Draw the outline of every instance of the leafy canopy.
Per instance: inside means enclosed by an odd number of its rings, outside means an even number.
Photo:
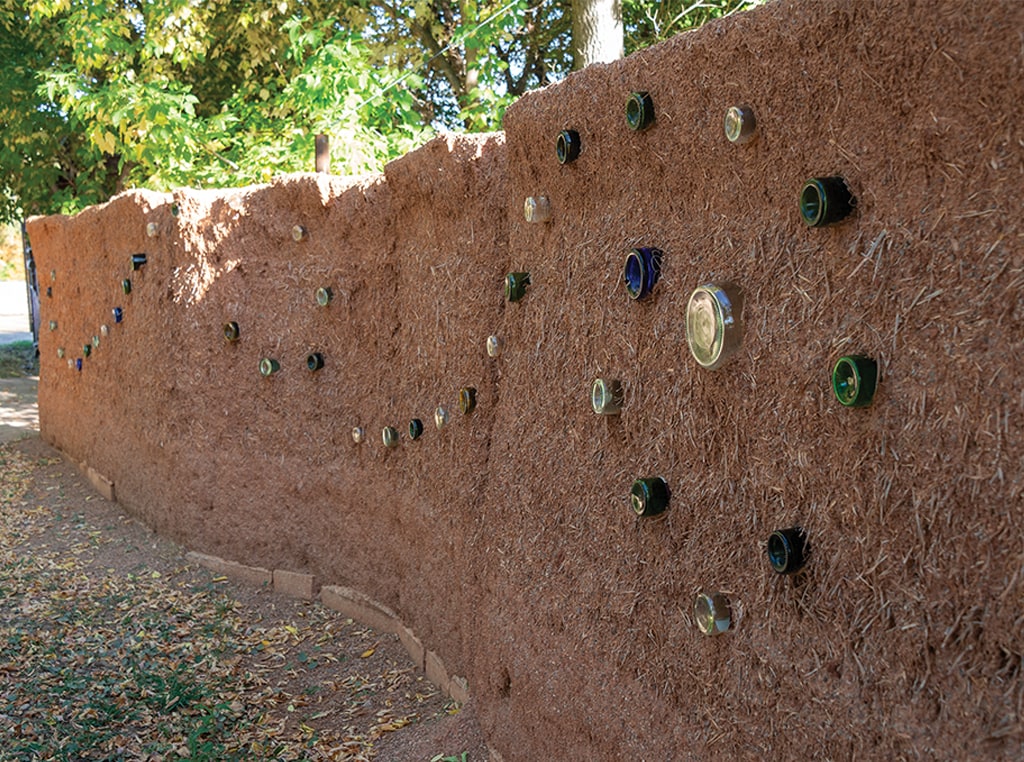
[[[101,201],[128,187],[233,186],[266,181],[274,174],[311,168],[316,133],[330,134],[333,172],[355,174],[373,171],[427,139],[435,130],[489,130],[499,128],[505,108],[526,90],[562,79],[571,68],[571,1],[557,0],[239,0],[0,0],[0,134],[0,223],[31,214],[73,211]],[[758,0],[709,0],[705,2],[623,0],[627,53],[664,39],[684,29],[744,7]]]

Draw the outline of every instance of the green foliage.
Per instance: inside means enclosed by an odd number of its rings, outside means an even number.
[[[0,84],[11,96],[0,108],[0,123],[6,136],[0,156],[0,222],[20,215],[74,210],[104,200],[125,187],[142,186],[164,189],[182,185],[229,186],[269,180],[274,174],[312,168],[314,136],[320,130],[332,135],[334,172],[355,174],[371,171],[425,139],[430,134],[408,91],[386,99],[375,98],[397,75],[386,66],[373,66],[367,45],[330,13],[331,3],[303,2],[303,17],[285,0],[270,6],[257,0],[226,0],[197,4],[182,0],[126,0],[98,3],[87,0],[3,0],[0,45],[4,63]],[[313,25],[304,18],[325,19]]]
[[[19,558],[6,548],[0,555],[0,590],[18,606],[7,611],[1,626],[0,657],[17,672],[0,701],[0,711],[17,720],[4,742],[4,759],[115,759],[189,756],[193,759],[250,759],[239,739],[258,730],[262,716],[232,700],[242,686],[217,661],[242,649],[235,620],[222,621],[214,617],[215,596],[167,587],[158,577],[120,579],[110,575],[93,584],[72,552],[59,559],[31,554]],[[0,500],[0,527],[6,532],[11,523],[13,504]]]
[[[0,0],[0,133],[0,223],[32,214],[74,211],[130,187],[232,186],[269,180],[276,173],[312,169],[314,137],[319,131],[331,135],[333,172],[354,174],[376,171],[438,130],[498,130],[506,107],[526,90],[559,80],[571,70],[571,0],[275,0],[24,0]],[[623,0],[627,53],[760,0]]]
[[[571,59],[569,32],[571,21],[569,0],[460,0],[414,0],[403,5],[395,0],[362,0],[351,4],[344,18],[353,28],[361,28],[363,39],[372,56],[372,63],[405,72],[400,88],[408,91],[424,123],[454,130],[498,130],[506,106],[526,90],[558,80],[568,72]]]
[[[332,162],[347,168],[348,172],[365,172],[377,169],[388,159],[403,154],[425,139],[428,132],[415,108],[415,102],[409,90],[396,88],[383,98],[376,96],[389,86],[393,77],[370,64],[371,52],[362,39],[342,30],[334,19],[313,25],[295,17],[284,25],[292,42],[287,56],[297,64],[299,73],[283,87],[275,101],[275,112],[291,116],[291,121],[310,125],[310,129],[295,135],[296,147],[304,157],[312,156],[315,133],[324,133],[332,136]]]
[[[668,39],[682,32],[699,27],[710,21],[763,4],[767,0],[622,0],[625,32],[625,49],[628,54]]]
[[[13,225],[0,225],[0,281],[15,280],[23,281],[25,276],[24,267],[24,255],[20,229]]]
[[[32,341],[19,341],[4,344],[0,344],[0,379],[15,378],[20,378],[27,375],[38,375],[38,361]]]

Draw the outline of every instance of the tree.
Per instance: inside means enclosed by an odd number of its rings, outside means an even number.
[[[505,107],[526,91],[562,79],[569,69],[571,58],[571,14],[568,0],[461,0],[415,0],[411,8],[393,0],[373,0],[364,10],[349,13],[347,19],[354,24],[365,24],[363,38],[380,60],[399,70],[415,69],[422,73],[415,78],[418,107],[426,123],[449,129],[484,130],[499,128]]]
[[[0,160],[5,180],[0,195],[0,219],[12,220],[16,215],[71,210],[105,199],[127,186],[234,185],[270,179],[271,174],[308,167],[315,132],[329,122],[338,132],[336,165],[352,173],[369,171],[421,142],[424,128],[410,98],[399,93],[389,99],[372,99],[393,79],[393,71],[370,65],[370,51],[329,13],[330,2],[303,1],[306,14],[327,19],[314,25],[289,12],[287,1],[270,6],[258,0],[219,0],[198,5],[184,0],[123,0],[102,4],[81,0],[3,0],[0,44],[3,60],[0,83],[11,96],[0,106],[0,124],[4,137]]]
[[[581,69],[593,63],[611,62],[622,57],[624,53],[624,33],[621,0],[573,0],[573,69]]]
[[[426,139],[435,130],[487,130],[500,128],[505,107],[527,90],[562,79],[573,66],[573,8],[568,0],[217,0],[0,0],[0,172],[0,224],[30,214],[71,211],[105,200],[125,187],[230,186],[268,180],[274,173],[311,168],[315,133],[331,134],[334,171],[353,173],[372,171]],[[757,0],[710,0],[689,5],[679,0],[620,0],[627,53],[695,24],[744,7]],[[616,0],[590,0],[600,16],[614,15]],[[577,26],[589,23],[578,6]]]
[[[0,222],[14,222],[20,218],[22,208],[28,213],[59,209],[73,198],[80,198],[83,205],[106,199],[118,184],[116,163],[105,160],[81,134],[64,130],[65,118],[55,103],[39,98],[37,73],[51,65],[55,51],[65,50],[56,28],[40,28],[27,22],[28,14],[22,3],[5,0],[0,6],[0,89],[6,95],[0,102],[0,170]]]
[[[128,186],[235,185],[268,179],[273,173],[309,167],[315,132],[332,134],[335,171],[358,173],[376,169],[421,141],[434,129],[496,129],[507,104],[527,89],[561,77],[567,68],[569,14],[565,0],[550,3],[423,0],[403,9],[391,0],[279,0],[273,4],[257,0],[107,0],[0,0],[0,84],[10,96],[0,106],[4,145],[0,151],[0,221],[24,214],[69,211],[103,200]]]
[[[622,0],[625,31],[625,46],[627,54],[668,39],[682,32],[699,27],[710,21],[760,5],[767,0]]]

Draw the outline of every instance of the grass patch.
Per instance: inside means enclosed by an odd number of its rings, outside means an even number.
[[[9,681],[0,703],[7,727],[4,759],[142,759],[153,753],[207,759],[246,759],[244,739],[258,727],[260,715],[232,701],[238,678],[222,668],[219,660],[239,647],[233,623],[223,623],[215,633],[199,633],[197,624],[213,617],[215,602],[206,596],[193,595],[144,580],[131,584],[113,577],[101,578],[96,590],[72,558],[30,558],[26,564],[8,556],[0,567],[0,586],[10,607],[0,619],[0,661],[7,665]]]
[[[0,378],[13,378],[25,376],[38,375],[39,368],[37,356],[31,341],[21,341],[7,344],[0,344]]]

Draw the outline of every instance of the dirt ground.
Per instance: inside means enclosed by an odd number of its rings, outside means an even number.
[[[319,605],[230,581],[185,561],[185,549],[158,536],[95,493],[76,468],[26,427],[17,440],[0,444],[0,657],[3,688],[0,692],[0,759],[36,759],[52,753],[77,759],[301,759],[476,762],[489,756],[471,704],[461,707],[445,698],[413,667],[397,636],[378,633]],[[209,653],[217,668],[212,710],[226,706],[222,746],[215,731],[197,737],[195,706],[164,706],[140,719],[134,714],[152,692],[132,695],[121,676],[145,650],[138,621],[145,610],[145,631],[167,634],[161,653]],[[0,420],[11,419],[13,409],[34,411],[34,378],[3,380]],[[97,717],[98,691],[106,675],[114,678],[125,704],[117,713]],[[174,673],[197,696],[212,678],[200,671],[182,674],[174,661]],[[124,649],[104,668],[96,666],[109,654],[95,650],[98,643],[132,643],[137,647]],[[41,662],[61,685],[38,679]],[[47,635],[56,635],[57,650],[46,650]],[[89,680],[89,689],[74,688],[79,679]]]
[[[37,395],[38,389],[38,360],[30,342],[18,342],[8,344],[0,343],[0,444],[21,439],[39,432]],[[4,327],[0,322],[0,333]]]
[[[37,380],[32,378],[14,378],[10,379],[0,378],[0,443],[17,440],[33,434],[38,435],[38,418],[36,404]]]

